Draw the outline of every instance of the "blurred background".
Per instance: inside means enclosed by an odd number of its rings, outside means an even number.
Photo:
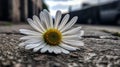
[[[79,18],[77,22],[79,24],[98,24],[115,25],[120,25],[120,0],[0,0],[0,21],[1,25],[3,23],[25,23],[27,17],[28,18],[32,18],[33,15],[39,15],[39,12],[44,9],[47,9],[49,11],[53,18],[55,17],[55,14],[57,10],[61,10],[63,15],[63,16],[68,13],[72,16],[69,18],[72,18],[74,16],[78,16]]]

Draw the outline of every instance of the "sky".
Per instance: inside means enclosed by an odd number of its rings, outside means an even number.
[[[70,6],[72,11],[77,10],[82,8],[82,5],[81,7],[82,3],[89,3],[95,5],[99,3],[107,2],[111,0],[44,0],[46,4],[47,4],[50,11],[50,14],[54,17],[57,10],[61,10],[63,14],[64,13],[70,12],[69,11]]]

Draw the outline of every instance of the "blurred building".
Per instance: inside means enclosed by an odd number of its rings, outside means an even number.
[[[106,0],[107,2],[100,3],[96,5],[92,5],[88,3],[83,3],[83,8],[79,10],[70,12],[69,15],[70,13],[72,19],[73,16],[78,16],[79,18],[77,22],[78,23],[94,24],[120,24],[120,0],[116,0],[108,1]]]
[[[0,21],[12,21],[17,22],[24,21],[27,19],[25,18],[32,17],[33,14],[38,15],[39,12],[42,8],[42,0],[0,0]]]

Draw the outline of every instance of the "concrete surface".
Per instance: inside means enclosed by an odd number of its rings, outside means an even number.
[[[83,25],[74,25],[77,26],[82,26],[85,31],[85,34],[81,40],[85,43],[85,46],[80,48],[79,50],[72,52],[69,54],[68,55],[64,54],[57,54],[59,55],[54,54],[44,53],[42,54],[38,52],[37,53],[33,53],[32,50],[24,50],[24,48],[22,48],[18,47],[18,45],[21,41],[18,39],[24,35],[19,34],[18,30],[21,28],[31,29],[32,28],[28,25],[24,25],[24,24],[22,25],[18,25],[4,26],[0,26],[0,67],[120,67],[120,37],[111,35],[110,33],[103,32],[102,30],[114,31],[115,32],[120,32],[120,27],[110,26],[101,26]]]

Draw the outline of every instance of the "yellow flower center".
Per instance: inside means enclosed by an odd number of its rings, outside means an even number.
[[[61,32],[59,30],[55,29],[51,29],[47,30],[43,36],[45,42],[50,45],[52,46],[56,46],[60,44],[62,37]]]

